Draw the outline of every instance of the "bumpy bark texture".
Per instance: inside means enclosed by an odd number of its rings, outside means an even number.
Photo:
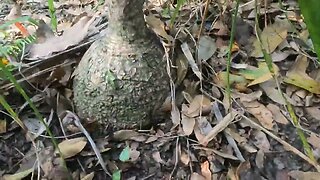
[[[94,43],[84,55],[76,71],[74,82],[74,100],[78,113],[81,117],[95,119],[104,122],[110,123],[118,127],[140,125],[148,124],[163,102],[169,92],[169,79],[166,70],[166,63],[163,59],[163,55],[161,47],[157,42],[155,37],[146,26],[142,11],[144,0],[108,0],[109,12],[109,23],[106,37]]]

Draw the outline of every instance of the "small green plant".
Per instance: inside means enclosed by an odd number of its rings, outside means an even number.
[[[187,0],[178,0],[177,3],[177,5],[171,17],[170,22],[170,27],[171,27],[173,26],[177,16],[179,13],[180,9],[184,4],[186,1]]]
[[[51,24],[53,31],[57,31],[57,20],[55,12],[54,3],[53,5],[53,0],[48,0],[49,13],[51,20]]]
[[[18,23],[23,24],[23,23],[28,25],[37,26],[38,22],[30,17],[28,16],[23,16],[10,21],[5,22],[4,24],[0,25],[1,39],[0,53],[0,57],[3,61],[3,59],[9,59],[5,57],[7,57],[11,56],[16,57],[23,51],[27,44],[31,44],[32,43],[36,40],[36,36],[34,35],[30,35],[26,37],[20,37],[16,39],[12,40],[8,40],[6,39],[10,39],[5,31],[8,27],[14,24]]]
[[[0,78],[7,79],[14,84],[15,89],[18,91],[27,102],[33,111],[35,115],[39,120],[45,127],[47,132],[51,138],[53,145],[58,151],[62,160],[62,164],[67,171],[67,167],[63,156],[53,135],[44,119],[41,114],[32,101],[20,85],[15,78],[12,73],[15,67],[8,63],[9,56],[18,56],[27,44],[33,43],[37,36],[29,35],[28,37],[17,39],[13,41],[8,41],[0,46]],[[29,133],[23,122],[22,122],[17,114],[5,99],[2,92],[0,95],[0,103],[17,123],[26,133],[28,135]],[[0,30],[6,31],[5,30],[7,26],[17,23],[21,23],[26,21],[35,25],[39,24],[31,18],[27,17],[21,17],[14,20],[7,22],[0,26]],[[0,42],[5,42],[6,40],[4,35],[3,37],[4,39]]]
[[[119,156],[119,160],[123,162],[125,162],[129,160],[130,158],[130,147],[128,146],[126,146],[121,152]],[[119,170],[115,170],[117,171],[113,172],[112,176],[112,180],[120,180],[121,178],[121,172],[123,171]]]
[[[118,170],[116,171],[112,174],[112,180],[121,180],[121,170]]]
[[[285,94],[281,91],[280,84],[273,68],[272,62],[273,63],[270,53],[267,52],[266,48],[261,41],[261,29],[256,25],[259,24],[258,18],[259,20],[259,14],[257,2],[256,1],[255,7],[256,15],[255,22],[256,26],[257,38],[260,42],[261,49],[263,54],[263,56],[268,66],[269,71],[272,75],[274,80],[275,80],[278,87],[279,92],[284,100],[285,102],[285,106],[289,114],[296,129],[298,135],[301,141],[306,154],[312,161],[315,161],[315,158],[311,149],[311,148],[303,131],[300,127],[299,121],[296,115],[292,106],[288,101],[284,95]]]
[[[320,1],[318,0],[298,0],[299,5],[306,24],[312,40],[313,42],[313,47],[318,57],[318,61],[320,64],[320,35],[319,31],[320,23],[320,10],[319,12],[320,6]]]
[[[18,60],[22,58],[20,56],[22,52],[24,52],[25,48],[27,45],[32,43],[36,40],[36,36],[34,35],[29,35],[26,37],[19,37],[16,39],[12,37],[9,37],[5,30],[8,26],[19,23],[19,24],[26,23],[24,24],[36,26],[38,23],[33,19],[29,17],[25,16],[26,17],[21,17],[11,21],[6,22],[2,25],[0,27],[1,36],[0,41],[0,59],[3,64],[7,70],[11,72],[17,69],[16,65],[11,64],[9,60],[9,56],[10,57]],[[4,70],[0,68],[0,81],[4,80],[6,79],[6,75],[4,75]]]
[[[232,19],[231,34],[230,38],[228,50],[227,61],[227,86],[226,90],[227,98],[230,106],[231,102],[231,84],[230,77],[231,61],[232,47],[234,42],[234,38],[236,25],[237,16],[239,5],[239,0],[237,0],[236,3],[236,7],[234,12],[234,16],[233,14]]]

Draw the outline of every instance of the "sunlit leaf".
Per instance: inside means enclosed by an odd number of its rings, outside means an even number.
[[[64,141],[60,143],[59,143],[58,147],[59,147],[62,154],[63,154],[64,158],[68,158],[74,156],[80,152],[81,152],[83,148],[84,148],[87,143],[86,139],[83,137],[78,137],[80,138],[69,139]]]
[[[118,170],[112,174],[112,180],[121,180],[121,170]]]
[[[258,68],[248,69],[241,70],[240,69],[239,74],[249,80],[253,80],[252,82],[247,85],[249,86],[253,86],[251,85],[259,84],[263,82],[267,81],[272,78],[272,74],[270,72],[268,68],[267,63],[263,62],[261,62],[258,64]],[[275,74],[278,74],[279,70],[279,68],[274,64],[273,63],[273,68],[275,72]]]
[[[262,43],[265,48],[267,52],[267,53],[271,54],[282,42],[287,36],[287,32],[290,26],[288,24],[287,20],[280,20],[276,19],[275,23],[267,26],[264,28],[261,34],[261,42],[257,39],[255,40],[253,44],[254,48],[251,54],[251,56],[256,57],[262,57],[263,55],[260,43]]]
[[[317,81],[313,79],[307,74],[306,73],[306,69],[308,65],[308,61],[306,56],[298,56],[293,66],[287,73],[285,79],[284,77],[284,82],[288,83],[307,90],[311,92],[311,93],[320,94],[320,82]]]
[[[119,160],[123,162],[125,162],[129,160],[130,156],[130,150],[129,146],[125,146],[127,147],[123,149],[119,156]]]

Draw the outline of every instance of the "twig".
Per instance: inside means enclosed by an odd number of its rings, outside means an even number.
[[[232,121],[235,118],[236,112],[232,111],[224,117],[216,126],[214,126],[212,130],[201,140],[200,144],[205,145],[207,145],[217,134],[225,129]]]
[[[241,162],[245,162],[245,160],[240,151],[234,139],[224,131],[223,132],[226,137],[228,142],[234,150],[237,157]],[[217,102],[214,102],[212,107],[215,115],[217,119],[218,122],[221,122],[223,119],[222,115],[219,109],[218,104]]]
[[[79,119],[75,114],[70,111],[67,110],[66,112],[67,114],[66,116],[70,115],[73,119],[74,117],[74,123],[86,137],[88,140],[90,144],[98,159],[98,161],[104,171],[108,176],[112,177],[108,170],[107,169],[105,165],[105,163],[102,157],[100,152],[97,147],[95,143],[89,134],[86,130],[82,125]]]
[[[320,171],[320,165],[316,162],[310,159],[310,158],[288,143],[275,135],[266,129],[249,118],[243,115],[240,116],[244,117],[242,118],[251,124],[252,126],[253,127],[257,129],[262,131],[267,134],[271,137],[278,141],[279,143],[283,145],[285,149],[290,151],[294,153],[312,165],[316,168],[319,173]]]
[[[197,38],[198,36],[198,40],[199,40],[202,33],[204,24],[208,11],[208,7],[211,1],[212,0],[206,0],[206,6],[205,4],[204,14],[203,14],[201,23],[198,35]]]
[[[177,167],[179,159],[179,150],[178,152],[179,148],[178,150],[179,142],[179,137],[177,137],[176,142],[176,149],[175,154],[176,152],[175,159],[175,164],[173,169],[171,173],[170,174],[170,178],[168,179],[172,179],[173,174]]]

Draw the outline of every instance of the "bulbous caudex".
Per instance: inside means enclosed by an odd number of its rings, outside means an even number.
[[[149,124],[152,119],[158,117],[160,107],[170,92],[169,79],[166,69],[166,62],[163,58],[163,53],[162,48],[156,37],[146,26],[143,13],[143,6],[144,0],[107,0],[109,12],[109,23],[105,37],[92,44],[81,60],[78,67],[75,72],[74,83],[74,101],[76,109],[80,117],[84,118],[88,118],[102,122],[110,123],[117,127],[124,127]]]

